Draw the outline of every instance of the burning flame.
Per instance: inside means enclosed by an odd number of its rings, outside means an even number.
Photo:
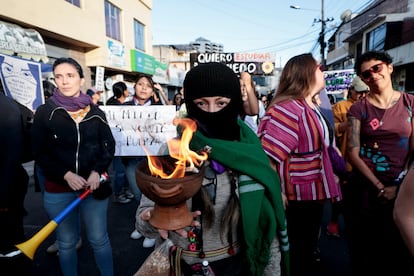
[[[189,146],[191,140],[194,132],[195,132],[197,127],[195,121],[188,119],[176,119],[175,122],[183,128],[182,133],[181,139],[172,139],[167,142],[169,151],[171,157],[177,160],[175,163],[175,167],[171,173],[166,172],[164,165],[161,160],[154,156],[148,156],[148,166],[153,176],[158,176],[165,179],[176,178],[181,178],[185,176],[186,171],[198,172],[198,169],[196,168],[201,166],[202,161],[206,160],[208,156],[206,152],[202,152],[200,155],[190,149]]]

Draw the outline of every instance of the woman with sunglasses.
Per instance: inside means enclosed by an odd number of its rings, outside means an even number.
[[[346,217],[346,225],[349,231],[350,254],[352,267],[358,269],[357,273],[375,275],[413,275],[414,266],[393,219],[393,212],[394,202],[402,179],[406,172],[411,154],[413,137],[413,128],[412,111],[414,107],[414,97],[408,94],[393,90],[391,75],[393,71],[392,58],[386,52],[371,51],[363,54],[357,59],[355,66],[356,73],[369,86],[370,90],[366,97],[353,104],[348,111],[348,133],[353,134],[348,136],[347,148],[349,160],[353,167],[354,177],[344,188],[344,198]]]

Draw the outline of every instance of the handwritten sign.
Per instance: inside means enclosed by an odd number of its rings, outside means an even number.
[[[177,136],[176,126],[173,125],[173,120],[176,115],[175,106],[171,105],[162,106],[160,105],[154,105],[152,106],[99,106],[105,113],[115,140],[116,144],[115,156],[146,156],[145,148],[152,156],[167,155],[167,141]]]
[[[103,91],[105,90],[104,81],[104,76],[105,68],[101,66],[96,66],[96,71],[95,84],[95,88],[99,91]]]
[[[345,69],[343,70],[324,71],[325,78],[326,84],[326,89],[329,95],[330,94],[339,94],[343,93],[348,90],[351,83],[356,74],[353,69]]]

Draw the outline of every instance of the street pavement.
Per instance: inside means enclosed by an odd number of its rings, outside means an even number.
[[[113,251],[114,267],[115,276],[128,276],[133,275],[151,252],[153,248],[142,248],[143,238],[136,240],[130,239],[130,233],[134,230],[135,214],[138,203],[134,200],[126,204],[113,203],[111,199],[108,211],[108,230]],[[29,173],[30,177],[29,190],[26,196],[25,203],[25,207],[28,213],[24,220],[25,236],[29,239],[50,221],[43,207],[42,194],[34,191],[33,168],[33,163],[24,164],[26,169]],[[45,249],[55,241],[55,235],[53,232],[44,242],[40,244],[37,250],[32,263],[33,269],[33,276],[61,276],[61,274],[58,257],[47,253]],[[78,251],[79,276],[91,276],[100,275],[95,263],[93,252],[87,240],[84,229],[82,235],[83,245]]]
[[[143,237],[138,240],[134,240],[129,237],[134,228],[135,214],[137,204],[135,200],[126,204],[113,203],[111,199],[108,211],[108,230],[113,251],[114,266],[115,276],[131,276],[137,271],[148,255],[152,252],[153,248],[142,248]],[[326,227],[330,213],[329,205],[327,206],[322,227],[320,242],[321,260],[321,272],[320,276],[328,275],[333,276],[349,276],[349,262],[346,244],[343,238],[339,238],[331,237],[326,235]],[[41,192],[34,192],[33,167],[33,162],[25,163],[25,167],[28,172],[30,177],[29,190],[26,196],[25,205],[27,212],[24,223],[26,237],[29,239],[50,221],[43,208],[42,197]],[[57,256],[46,253],[46,248],[54,242],[56,234],[52,233],[45,241],[38,245],[32,264],[32,276],[61,276],[58,258]],[[95,263],[92,250],[86,238],[84,229],[82,229],[83,246],[78,250],[79,276],[98,276],[99,272]],[[343,237],[343,219],[340,215],[340,230]]]

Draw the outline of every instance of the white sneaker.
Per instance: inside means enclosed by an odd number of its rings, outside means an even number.
[[[143,247],[145,248],[149,248],[154,246],[155,244],[155,239],[145,238],[143,242]]]
[[[136,239],[134,240],[140,239],[143,235],[136,230],[135,230],[130,234],[130,238],[132,239]]]

